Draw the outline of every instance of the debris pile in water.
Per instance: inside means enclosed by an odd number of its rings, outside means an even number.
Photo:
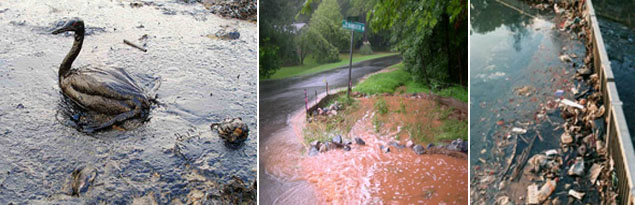
[[[569,53],[564,47],[559,59],[568,66],[575,69],[575,82],[570,89],[558,90],[554,93],[555,100],[542,104],[532,120],[512,127],[502,141],[496,143],[494,152],[505,153],[511,147],[511,155],[501,163],[489,161],[479,158],[482,166],[476,166],[475,173],[471,183],[473,188],[471,192],[472,199],[475,204],[484,204],[494,201],[498,204],[529,204],[594,203],[611,204],[616,203],[616,176],[613,159],[607,153],[605,134],[606,132],[604,119],[606,112],[601,91],[601,80],[599,74],[594,72],[592,35],[588,12],[584,0],[557,1],[549,0],[527,0],[535,8],[543,10],[553,9],[556,15],[556,30],[571,34],[572,38],[583,41],[586,49],[586,55],[582,63],[575,54]],[[531,126],[535,120],[537,122],[545,120],[555,127],[554,131],[562,129],[563,134],[555,136],[547,136],[547,140],[559,138],[559,148],[542,151],[530,157],[533,146],[537,138],[542,142],[544,137],[540,134],[539,125]],[[564,122],[560,124],[552,122],[548,113],[559,111]],[[532,92],[531,87],[522,87],[513,91],[520,96],[530,96]],[[488,195],[492,190],[492,184],[497,184],[495,199]],[[521,148],[517,145],[522,142],[527,145]],[[502,126],[505,121],[499,121],[497,125]],[[518,186],[527,187],[520,192]],[[520,178],[524,178],[523,182],[517,182]],[[518,153],[518,148],[523,150]],[[489,151],[484,149],[482,153]],[[566,95],[568,91],[571,95]]]
[[[239,144],[247,139],[249,130],[247,124],[243,122],[241,118],[235,118],[231,119],[226,119],[219,123],[212,123],[210,127],[212,130],[216,130],[221,138],[228,142],[228,143]]]
[[[257,0],[203,0],[203,3],[207,9],[211,10],[212,13],[220,15],[224,17],[235,18],[243,20],[257,21]]]

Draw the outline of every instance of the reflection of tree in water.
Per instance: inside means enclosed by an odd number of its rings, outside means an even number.
[[[487,33],[493,31],[497,28],[502,25],[506,26],[513,34],[513,40],[514,38],[513,46],[515,50],[519,51],[521,48],[520,40],[528,34],[527,25],[533,24],[533,18],[532,18],[517,11],[494,0],[471,0],[471,18],[470,20],[473,32],[482,33]],[[524,3],[514,0],[501,0],[504,2],[523,10],[530,10],[530,8]]]

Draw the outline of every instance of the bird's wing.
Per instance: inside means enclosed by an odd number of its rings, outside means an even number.
[[[98,95],[121,100],[127,100],[136,97],[145,97],[145,92],[136,82],[133,78],[122,69],[105,70],[93,68],[88,69],[83,69],[78,71],[67,77],[74,89],[80,92],[92,95]]]

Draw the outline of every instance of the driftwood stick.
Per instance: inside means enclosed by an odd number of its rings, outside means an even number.
[[[517,159],[518,166],[517,166],[512,174],[511,179],[513,181],[515,181],[518,177],[522,171],[529,157],[529,155],[531,151],[537,137],[538,136],[534,136],[531,141],[528,147],[524,149],[521,155],[520,155],[518,161]]]
[[[543,142],[544,140],[539,130],[536,128],[536,130],[535,130],[540,141]]]
[[[129,41],[124,39],[123,41],[124,43],[140,50],[144,52],[147,52],[147,49],[144,48]]]
[[[501,178],[501,180],[503,180],[509,171],[510,168],[513,163],[513,161],[515,158],[517,150],[518,144],[518,136],[515,140],[514,146],[512,150],[511,157],[510,157],[506,166],[503,171]]]

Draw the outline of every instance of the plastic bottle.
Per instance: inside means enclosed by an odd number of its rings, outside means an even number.
[[[555,190],[557,185],[557,180],[553,179],[548,179],[545,184],[541,187],[537,194],[538,197],[537,197],[540,202],[542,202],[546,200]]]

